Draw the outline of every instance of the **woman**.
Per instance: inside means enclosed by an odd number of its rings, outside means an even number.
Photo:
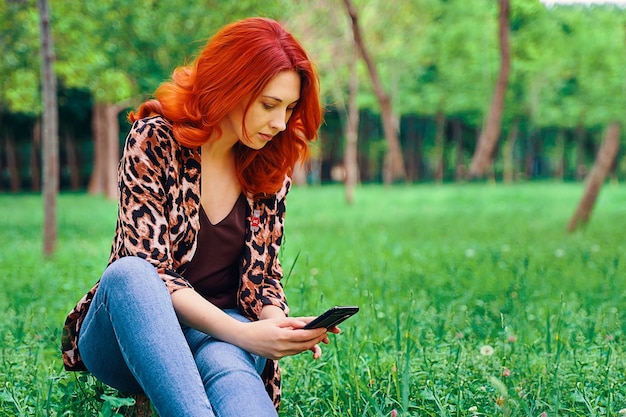
[[[88,370],[102,381],[126,393],[145,392],[160,416],[275,416],[280,397],[280,380],[277,359],[312,349],[314,358],[320,358],[319,342],[328,343],[326,329],[302,330],[311,317],[289,318],[286,300],[280,281],[283,272],[277,256],[282,239],[286,198],[294,165],[307,157],[308,141],[315,138],[321,119],[317,76],[302,46],[274,20],[253,17],[229,25],[216,34],[193,63],[175,70],[171,80],[159,86],[154,97],[128,116],[133,125],[127,139],[119,169],[120,196],[117,228],[107,269],[96,285],[69,314],[63,332],[63,359],[68,370]]]

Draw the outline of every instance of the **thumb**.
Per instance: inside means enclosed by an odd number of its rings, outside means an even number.
[[[303,328],[306,324],[306,322],[301,320],[297,318],[287,317],[285,320],[281,321],[280,326],[283,327],[290,327],[295,329],[299,329]]]

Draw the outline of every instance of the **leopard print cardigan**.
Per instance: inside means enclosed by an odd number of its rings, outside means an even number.
[[[136,121],[127,137],[123,155],[118,169],[120,192],[118,220],[109,263],[125,256],[139,256],[153,264],[170,292],[191,287],[182,275],[195,254],[199,227],[200,187],[200,149],[184,148],[174,139],[169,122],[159,116]],[[237,299],[240,310],[251,320],[258,320],[264,305],[276,305],[288,315],[288,307],[280,280],[284,274],[278,256],[283,234],[286,196],[292,182],[287,176],[282,188],[276,195],[258,200],[248,199],[245,246],[240,265],[240,282]],[[63,329],[62,342],[62,353],[65,369],[72,371],[86,371],[78,350],[78,337],[82,323],[98,286],[97,282],[69,313]],[[267,391],[278,410],[280,401],[280,370],[276,361],[269,360],[262,375]]]

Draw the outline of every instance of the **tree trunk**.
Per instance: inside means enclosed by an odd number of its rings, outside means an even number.
[[[31,183],[31,187],[32,191],[37,192],[41,191],[40,155],[41,141],[41,124],[38,119],[33,126],[32,135],[32,142],[30,152],[30,163]]]
[[[535,149],[535,137],[536,133],[533,128],[526,136],[526,148],[524,162],[524,172],[526,180],[533,178],[534,166],[534,162],[536,154]]]
[[[3,136],[4,135],[0,134],[0,192],[4,190],[4,186],[3,181],[4,181],[2,173],[3,173],[3,157],[2,159],[3,152],[2,148],[3,142]],[[0,102],[0,127],[2,126],[3,118],[3,110],[4,110],[2,105]]]
[[[105,194],[107,198],[112,199],[117,198],[117,167],[120,155],[119,138],[119,127],[118,114],[126,106],[117,104],[94,103],[92,118],[92,128],[94,144],[94,161],[92,175],[88,185],[88,192],[91,194]]]
[[[563,130],[559,129],[555,140],[556,142],[556,146],[559,157],[558,164],[554,176],[562,182],[564,181],[567,167],[566,162],[566,156],[565,135]]]
[[[78,160],[76,151],[75,140],[73,131],[67,131],[65,135],[65,147],[67,158],[67,163],[70,179],[70,187],[73,191],[80,189],[80,173],[78,164]]]
[[[446,168],[445,157],[445,127],[446,119],[445,115],[442,111],[438,111],[435,117],[436,122],[435,145],[435,157],[436,163],[434,175],[435,181],[439,183],[443,182]]]
[[[20,177],[19,166],[13,133],[12,132],[7,135],[5,144],[6,148],[6,156],[7,160],[6,162],[9,175],[9,189],[13,192],[19,192],[21,188],[21,179]]]
[[[57,237],[56,212],[56,198],[59,188],[58,124],[58,112],[56,94],[56,80],[53,68],[55,57],[51,33],[48,0],[37,0],[40,18],[41,32],[41,50],[42,80],[44,105],[43,116],[43,136],[42,140],[43,148],[43,183],[44,205],[44,256],[50,256],[54,253]]]
[[[2,135],[0,135],[0,192],[4,191],[4,183],[3,185],[4,179],[2,174],[3,170],[3,159],[2,154],[3,156],[2,143]]]
[[[92,171],[88,187],[88,194],[103,194],[105,187],[105,181],[104,168],[106,165],[106,140],[104,116],[104,111],[105,107],[103,103],[95,102],[92,109],[92,133],[94,145],[93,146],[93,162]]]
[[[422,179],[426,179],[427,175],[427,171],[426,166],[424,159],[424,140],[426,128],[426,124],[422,121],[419,126],[416,130],[415,147],[416,171],[415,180],[418,181]]]
[[[112,200],[117,199],[118,192],[117,169],[120,157],[119,132],[119,122],[118,115],[125,106],[115,105],[106,105],[105,121],[107,150],[105,170],[106,170],[105,176],[106,180],[105,185],[105,195]]]
[[[456,156],[455,179],[456,182],[462,182],[466,175],[465,170],[465,165],[463,149],[463,140],[461,123],[460,119],[457,118],[452,121],[453,135],[456,146]]]
[[[307,166],[311,161],[303,161],[297,163],[294,168],[292,175],[292,180],[294,185],[303,186],[307,186]]]
[[[583,125],[579,124],[576,129],[575,134],[577,150],[576,173],[576,179],[580,181],[584,179],[587,174],[587,170],[585,162],[585,130]]]
[[[502,114],[504,109],[504,100],[507,87],[510,68],[509,27],[509,21],[510,7],[509,0],[499,0],[499,38],[501,61],[499,74],[486,124],[479,138],[473,158],[470,167],[469,176],[473,178],[482,178],[489,167],[492,163],[492,157],[500,134]]]
[[[355,8],[350,0],[343,0],[351,20],[353,34],[355,43],[367,67],[381,109],[381,113],[384,132],[388,147],[383,170],[383,180],[385,184],[391,184],[394,180],[399,179],[406,180],[406,174],[396,123],[392,111],[391,101],[388,95],[383,88],[375,65],[365,45],[358,22],[358,16]]]
[[[135,400],[135,405],[131,408],[124,414],[125,416],[140,417],[153,417],[151,403],[149,399],[146,395],[142,393],[143,394],[134,394],[133,396]]]
[[[358,181],[358,170],[357,147],[358,139],[359,111],[357,99],[358,91],[358,74],[355,60],[350,61],[350,79],[348,103],[347,113],[346,134],[346,145],[344,155],[344,164],[346,172],[345,180],[346,194],[346,201],[350,206],[354,200],[354,190]]]
[[[417,151],[416,147],[417,137],[414,117],[409,115],[406,119],[406,129],[405,134],[406,140],[404,150],[406,154],[406,167],[407,180],[411,182],[416,180],[418,175],[417,160]]]
[[[620,128],[618,123],[612,123],[607,129],[601,146],[599,150],[593,167],[588,177],[586,189],[577,209],[569,223],[567,228],[568,232],[572,232],[582,225],[586,225],[589,221],[593,208],[601,187],[605,180],[618,154],[620,145],[619,141],[620,133]]]
[[[512,126],[506,141],[503,147],[502,155],[503,159],[503,182],[509,184],[514,182],[516,167],[515,169],[514,154],[515,145],[519,135],[519,118],[516,118],[513,122]]]

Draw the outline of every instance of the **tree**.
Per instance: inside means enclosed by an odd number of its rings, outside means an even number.
[[[283,22],[305,45],[319,69],[324,105],[337,111],[341,122],[322,125],[321,135],[333,139],[314,146],[314,154],[323,149],[337,163],[347,156],[343,149],[349,117],[350,64],[355,43],[350,18],[336,12],[337,0],[321,0],[306,3],[281,0],[268,5],[252,0],[225,3],[217,0],[187,3],[177,0],[171,2],[104,0],[96,2],[68,2],[50,0],[56,58],[54,67],[63,90],[90,91],[83,107],[92,109],[96,149],[95,163],[107,168],[99,178],[113,186],[116,168],[121,137],[117,125],[122,116],[113,111],[142,102],[178,66],[204,44],[203,40],[224,23],[260,12]],[[475,147],[470,144],[486,116],[498,74],[498,37],[491,34],[497,31],[498,4],[490,0],[400,0],[392,3],[381,0],[351,0],[358,11],[358,25],[383,91],[390,101],[392,125],[402,144],[405,165],[423,159],[440,180],[452,170],[443,168],[456,163],[460,173]],[[579,172],[586,176],[592,148],[599,146],[600,130],[613,121],[624,121],[624,100],[625,76],[624,21],[626,10],[615,6],[545,6],[539,2],[515,1],[511,3],[510,30],[511,66],[501,122],[503,139],[494,173],[504,160],[507,178],[513,178],[520,161],[526,161],[528,175],[536,161],[548,162],[557,157],[554,171],[567,178],[567,168],[579,164]],[[35,0],[0,1],[0,99],[2,168],[16,191],[25,185],[28,174],[36,175],[38,149],[32,146],[31,135],[42,111],[38,49],[38,15]],[[377,116],[370,118],[364,111],[379,113],[381,108],[365,60],[359,59],[356,67],[359,77],[358,105],[360,112],[358,154],[362,178],[376,178],[379,174],[379,158],[388,148]],[[60,123],[59,133],[70,146],[64,127],[72,123]],[[78,147],[78,163],[85,159]],[[204,13],[207,7],[216,13]]]
[[[0,55],[0,108],[15,113],[22,113],[32,116],[39,116],[42,111],[42,102],[40,94],[40,63],[37,52],[41,46],[40,27],[41,23],[37,9],[30,4],[23,2],[2,1],[0,5]]]
[[[355,44],[359,50],[360,54],[366,65],[380,106],[383,127],[388,148],[383,169],[383,178],[385,183],[389,184],[398,179],[402,179],[406,180],[406,174],[397,129],[394,122],[390,97],[384,90],[381,83],[376,66],[371,57],[364,41],[359,24],[357,11],[350,0],[343,0],[351,21]]]
[[[358,75],[355,59],[349,64],[351,76],[349,88],[348,101],[347,121],[345,131],[346,142],[344,156],[345,178],[346,198],[347,204],[352,204],[354,200],[354,189],[358,181],[357,144],[358,138],[359,111],[357,102],[358,88]]]
[[[423,5],[430,15],[428,21],[422,23],[423,29],[418,42],[423,45],[412,62],[408,60],[398,66],[407,69],[408,76],[403,81],[405,93],[401,98],[402,108],[406,112],[416,113],[425,117],[427,121],[426,140],[433,136],[432,145],[425,153],[429,155],[430,165],[434,167],[434,180],[443,182],[446,172],[448,143],[447,126],[451,123],[455,133],[456,147],[456,160],[451,163],[457,164],[456,171],[463,173],[465,157],[460,126],[454,126],[462,121],[465,125],[474,126],[479,125],[485,102],[489,100],[488,92],[492,84],[492,74],[497,71],[496,60],[496,38],[488,35],[495,27],[494,21],[495,10],[490,1],[481,1],[449,0],[445,2],[434,1]]]
[[[491,106],[485,125],[478,140],[475,152],[470,165],[469,174],[470,177],[483,177],[487,169],[491,164],[493,159],[493,155],[500,135],[502,115],[504,110],[504,101],[510,69],[509,25],[510,5],[508,0],[499,0],[499,38],[501,61],[499,74],[495,89]]]
[[[587,146],[593,137],[589,132],[597,131],[616,122],[626,123],[626,114],[623,110],[626,106],[626,78],[624,72],[626,61],[625,24],[626,10],[612,5],[600,5],[596,6],[555,6],[548,11],[555,28],[545,44],[552,45],[544,54],[552,54],[550,65],[546,65],[546,84],[553,88],[543,88],[538,96],[539,106],[537,121],[541,126],[556,126],[559,130],[568,132],[574,138],[573,143],[575,153],[576,179],[584,179],[587,174]],[[566,150],[565,137],[560,145]],[[560,131],[557,137],[562,137]]]
[[[221,26],[235,19],[255,14],[258,4],[252,1],[223,3],[216,0],[207,2],[155,2],[151,0],[140,0],[133,2],[118,0],[100,0],[84,2],[58,2],[58,13],[64,29],[58,32],[63,41],[63,64],[59,69],[60,75],[69,87],[89,88],[94,98],[93,120],[92,125],[94,144],[93,170],[88,188],[90,193],[103,193],[110,198],[115,198],[117,193],[117,164],[120,152],[119,123],[119,113],[130,106],[140,102],[153,93],[159,84],[170,76],[174,67],[184,64],[204,43],[203,38],[207,38]],[[286,5],[263,6],[266,13],[278,13]],[[206,13],[207,8],[216,13]]]
[[[603,142],[598,152],[596,160],[592,170],[587,179],[587,185],[583,196],[576,210],[567,227],[568,232],[573,232],[579,227],[587,224],[589,220],[594,206],[601,187],[605,180],[619,150],[620,139],[620,127],[618,123],[612,123],[606,131]]]
[[[137,57],[129,47],[128,37],[131,27],[125,27],[125,21],[133,11],[138,8],[149,15],[150,8],[139,7],[135,2],[131,7],[126,3],[115,0],[104,0],[96,2],[80,2],[76,3],[58,2],[53,10],[58,21],[56,33],[60,42],[58,50],[59,59],[57,71],[65,86],[71,88],[88,89],[91,93],[94,103],[92,110],[93,166],[87,190],[93,194],[104,194],[112,200],[117,197],[117,164],[119,160],[119,130],[118,113],[128,105],[128,100],[138,92],[138,85],[129,73],[132,66],[132,60]]]
[[[41,44],[39,12],[33,2],[6,2],[0,2],[0,63],[0,116],[3,129],[0,132],[0,151],[6,161],[4,167],[9,175],[9,189],[15,192],[20,191],[24,183],[22,175],[20,156],[20,143],[31,142],[30,156],[37,157],[36,137],[31,138],[36,132],[36,128],[29,131],[15,129],[11,119],[13,114],[20,113],[20,119],[29,119],[35,121],[41,116],[43,103],[41,96],[40,56],[39,52]],[[35,191],[38,180],[34,179],[32,183]],[[33,176],[38,175],[35,168],[32,172]]]
[[[58,127],[58,113],[56,95],[56,77],[53,66],[54,62],[54,49],[50,26],[50,16],[48,0],[38,0],[37,4],[40,16],[41,32],[40,36],[41,42],[41,69],[44,107],[43,105],[43,183],[44,205],[44,235],[43,239],[44,245],[43,251],[45,256],[51,256],[55,249],[57,236],[56,215],[56,197],[59,187]]]
[[[561,49],[556,43],[554,35],[558,30],[544,5],[538,2],[524,2],[514,1],[511,5],[510,27],[511,37],[511,72],[509,77],[504,112],[502,120],[503,132],[506,136],[500,148],[504,183],[510,183],[516,179],[522,167],[521,151],[517,155],[515,151],[521,149],[523,141],[543,140],[542,136],[538,134],[540,109],[539,91],[551,90],[554,71]],[[561,158],[565,153],[561,150]],[[555,148],[555,153],[560,150]]]
[[[344,146],[342,170],[347,204],[353,203],[355,186],[359,182],[358,147],[359,102],[358,104],[359,68],[358,52],[355,47],[351,31],[345,19],[335,13],[333,7],[333,1],[321,0],[314,3],[293,3],[291,16],[287,22],[288,27],[301,41],[317,67],[322,69],[319,73],[322,101],[336,110],[343,127]],[[323,151],[332,150],[332,146],[322,143]]]

